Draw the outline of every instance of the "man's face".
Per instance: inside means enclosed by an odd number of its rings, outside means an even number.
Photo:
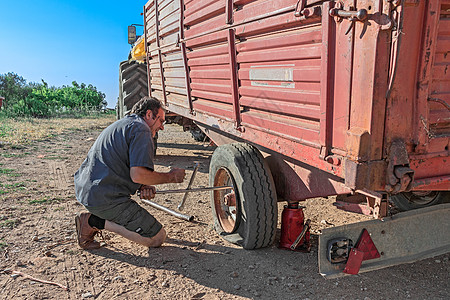
[[[155,116],[151,111],[152,110],[148,110],[144,119],[151,129],[152,134],[153,138],[159,130],[164,130],[165,118],[165,114],[164,109],[160,108]]]

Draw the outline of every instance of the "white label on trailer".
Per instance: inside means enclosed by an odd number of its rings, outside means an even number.
[[[249,77],[252,86],[278,87],[281,88],[295,88],[295,85],[293,77],[294,67],[293,63],[288,65],[272,65],[252,66],[249,72]],[[270,83],[262,81],[272,81]],[[279,81],[277,83],[273,81]]]

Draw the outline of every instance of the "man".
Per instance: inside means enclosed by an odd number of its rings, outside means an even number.
[[[74,176],[75,190],[77,200],[86,207],[89,213],[82,213],[76,216],[75,220],[79,247],[86,249],[100,248],[100,243],[94,240],[94,236],[103,229],[114,232],[130,240],[148,247],[159,247],[165,241],[166,233],[161,224],[144,209],[130,198],[140,188],[141,198],[148,199],[154,198],[155,189],[153,185],[167,183],[179,183],[183,181],[185,176],[185,170],[174,168],[170,172],[164,173],[154,171],[153,156],[153,138],[158,131],[164,129],[165,117],[165,112],[158,100],[154,98],[144,97],[132,107],[131,114],[107,127],[99,136],[89,151],[87,157]]]

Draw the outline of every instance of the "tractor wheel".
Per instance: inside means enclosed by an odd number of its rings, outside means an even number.
[[[415,192],[406,192],[394,195],[390,197],[391,202],[401,211],[406,211],[426,207],[445,202],[450,200],[450,193],[446,192],[434,191],[417,191]]]
[[[248,144],[240,143],[235,143],[220,146],[214,151],[211,161],[209,182],[211,186],[232,186],[226,190],[218,190],[211,192],[211,204],[215,230],[226,240],[239,245],[246,249],[256,249],[269,246],[274,242],[277,225],[277,201],[275,187],[271,173],[260,152],[254,147]]]
[[[119,78],[119,97],[117,107],[117,114],[118,118],[123,118],[133,106],[137,102],[143,97],[148,95],[147,68],[145,64],[140,64],[133,62],[124,61],[120,63]]]

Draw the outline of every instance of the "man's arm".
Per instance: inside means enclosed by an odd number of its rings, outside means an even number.
[[[154,185],[168,183],[180,183],[184,181],[185,175],[185,169],[173,168],[170,172],[164,173],[160,172],[152,171],[144,167],[131,167],[130,172],[130,176],[133,182],[144,185]]]

